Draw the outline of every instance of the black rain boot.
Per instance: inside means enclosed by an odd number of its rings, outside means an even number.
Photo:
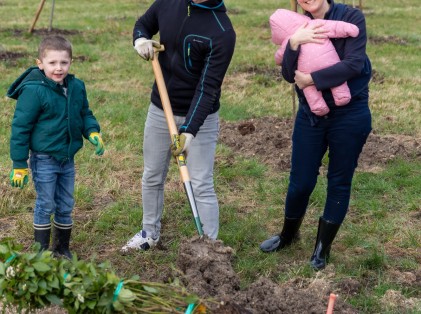
[[[54,237],[53,248],[53,252],[54,256],[58,257],[62,256],[69,259],[72,259],[72,255],[69,248],[70,239],[72,228],[72,224],[68,225],[59,224],[54,221],[54,234],[53,232]]]
[[[280,234],[274,236],[264,241],[260,244],[260,248],[264,253],[274,252],[292,244],[294,242],[299,239],[299,229],[303,220],[304,216],[300,218],[289,218],[285,217],[284,222],[283,228]]]
[[[40,243],[40,251],[44,251],[49,249],[50,240],[51,228],[51,224],[45,225],[36,225],[34,224],[34,241]]]
[[[317,238],[314,251],[311,258],[310,263],[313,269],[317,271],[325,268],[328,262],[330,253],[331,245],[341,225],[342,224],[337,224],[327,221],[320,217],[319,220],[319,224],[318,229]]]

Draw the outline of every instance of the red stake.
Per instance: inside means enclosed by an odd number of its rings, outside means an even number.
[[[331,293],[329,297],[328,307],[327,310],[326,314],[332,314],[333,312],[334,304],[337,297],[337,295],[332,293]]]

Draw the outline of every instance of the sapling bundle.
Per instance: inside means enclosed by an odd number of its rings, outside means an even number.
[[[11,307],[20,313],[55,305],[62,307],[70,313],[186,313],[186,309],[190,309],[188,313],[198,313],[205,309],[199,298],[189,293],[176,282],[169,284],[140,281],[138,275],[126,280],[117,276],[108,262],[98,264],[77,259],[76,255],[70,260],[53,257],[50,251],[38,252],[39,244],[34,245],[34,252],[21,252],[22,246],[15,244],[10,238],[0,241],[0,293],[2,300],[3,310],[7,307]]]

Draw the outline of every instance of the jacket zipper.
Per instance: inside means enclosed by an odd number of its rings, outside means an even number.
[[[70,158],[70,150],[72,142],[71,130],[70,125],[70,107],[69,109],[70,103],[70,97],[71,93],[70,86],[72,84],[68,84],[66,102],[67,100],[67,107],[66,105],[67,111],[67,121],[68,127],[67,125],[69,139],[68,154],[68,161]],[[83,139],[82,140],[83,142]]]
[[[192,63],[190,53],[191,47],[191,43],[188,43],[188,47],[187,51],[188,57],[188,63],[190,68],[192,68]]]

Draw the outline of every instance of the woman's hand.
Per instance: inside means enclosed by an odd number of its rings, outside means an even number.
[[[315,43],[322,44],[324,39],[326,39],[328,30],[324,29],[322,24],[315,25],[308,27],[308,22],[299,27],[296,31],[290,38],[290,45],[292,50],[298,50],[299,45],[307,43]]]
[[[307,74],[296,70],[295,73],[295,78],[294,76],[295,83],[298,87],[301,90],[311,85],[314,85],[314,82],[312,78],[311,74]]]

